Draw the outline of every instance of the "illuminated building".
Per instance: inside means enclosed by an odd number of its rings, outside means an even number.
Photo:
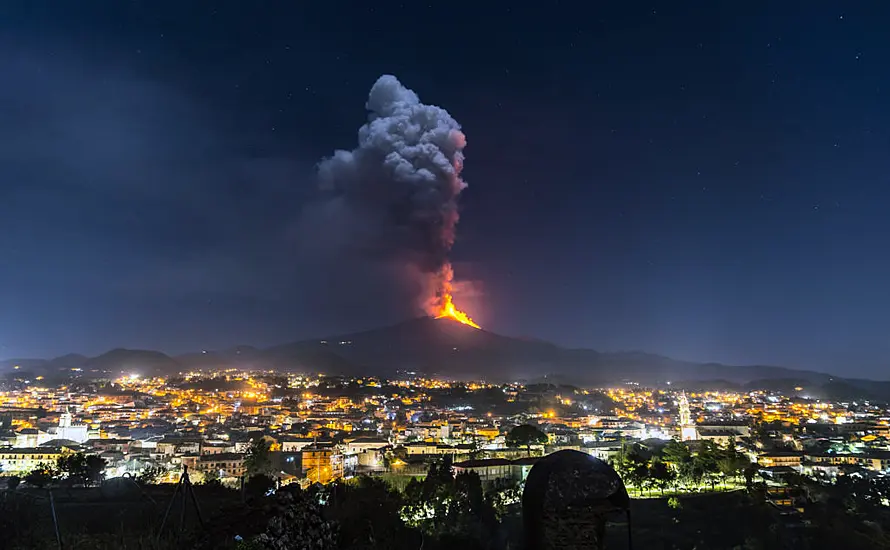
[[[219,453],[197,456],[188,456],[182,458],[182,463],[195,469],[202,472],[216,472],[222,477],[240,477],[246,474],[246,469],[244,463],[245,455],[238,453]]]
[[[88,426],[84,424],[74,424],[70,412],[66,410],[60,416],[58,427],[53,430],[51,428],[49,433],[53,433],[55,439],[65,439],[80,443],[84,443],[89,439],[88,430]]]
[[[779,452],[765,453],[757,457],[758,464],[764,467],[787,467],[796,468],[800,467],[803,457],[802,453],[791,451],[781,451]]]
[[[344,469],[343,457],[332,447],[309,446],[302,449],[302,467],[309,482],[326,484],[342,477]]]
[[[688,399],[684,391],[682,392],[679,401],[680,425],[681,441],[698,440],[698,432],[692,420]]]
[[[49,464],[54,465],[66,449],[55,447],[48,447],[46,448],[21,448],[9,449],[0,451],[0,466],[4,473],[26,473],[33,470],[42,464]]]

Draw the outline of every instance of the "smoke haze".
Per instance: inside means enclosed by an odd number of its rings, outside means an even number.
[[[403,86],[393,75],[383,75],[372,87],[366,105],[369,112],[369,121],[358,130],[358,147],[351,151],[338,150],[320,163],[318,169],[319,185],[326,198],[320,221],[330,236],[334,235],[338,247],[345,247],[350,254],[359,253],[386,264],[400,266],[403,276],[414,281],[415,305],[428,313],[435,313],[440,307],[443,297],[451,291],[452,269],[447,257],[454,242],[456,225],[459,218],[457,200],[466,184],[461,178],[466,140],[457,121],[443,108],[421,103],[416,93]]]

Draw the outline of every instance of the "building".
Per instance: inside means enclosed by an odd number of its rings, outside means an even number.
[[[489,483],[499,479],[504,479],[519,482],[525,479],[534,464],[538,461],[540,457],[527,457],[513,460],[499,458],[487,459],[469,460],[453,464],[453,470],[456,475],[465,472],[475,472],[483,483]]]
[[[240,477],[246,475],[246,470],[244,462],[245,455],[238,453],[215,453],[217,454],[193,455],[182,457],[182,464],[204,473],[213,471],[218,473],[220,477]]]
[[[733,422],[717,422],[713,423],[701,423],[697,424],[698,432],[701,434],[705,432],[716,431],[732,433],[737,439],[742,438],[750,437],[751,433],[751,429],[749,425],[743,423]]]
[[[857,465],[862,455],[858,455],[843,453],[804,453],[804,459],[812,464],[838,466],[843,465]]]
[[[680,436],[681,441],[698,440],[698,432],[692,420],[688,399],[686,396],[685,392],[682,392],[679,401],[680,432]]]
[[[67,449],[56,447],[48,447],[44,448],[17,448],[0,450],[0,466],[4,473],[17,474],[22,474],[30,472],[36,468],[41,464],[49,463],[54,465]]]
[[[431,442],[412,442],[404,445],[405,452],[409,456],[430,455],[453,455],[460,454],[466,451],[457,447]]]
[[[512,479],[513,475],[513,464],[511,460],[495,458],[493,459],[469,460],[453,464],[453,470],[456,475],[467,472],[475,472],[483,482],[490,482],[496,479]]]
[[[202,441],[196,438],[165,438],[157,442],[156,449],[158,453],[167,455],[200,454]]]
[[[700,425],[696,430],[698,437],[698,439],[703,440],[711,441],[722,447],[726,447],[729,443],[737,438],[737,432],[729,430],[713,429],[703,429]]]
[[[890,451],[871,451],[859,457],[859,464],[863,467],[867,469],[879,472],[887,472],[890,468]]]
[[[350,440],[346,440],[345,445],[345,454],[359,454],[368,451],[375,451],[386,447],[390,444],[386,439],[375,437],[360,437]]]
[[[89,429],[87,425],[83,424],[74,424],[71,413],[66,410],[60,416],[58,427],[49,430],[53,439],[66,439],[74,441],[78,443],[85,443],[89,438],[88,433]]]
[[[475,428],[474,432],[476,436],[482,437],[491,440],[499,436],[501,431],[496,427],[480,426]]]
[[[302,458],[302,469],[305,473],[308,481],[314,483],[314,482],[325,484],[343,477],[345,465],[343,457],[333,446],[309,446],[303,448],[301,452]]]
[[[619,440],[614,440],[612,441],[596,441],[585,444],[581,450],[589,454],[594,457],[604,461],[609,461],[621,451],[623,443]]]
[[[306,437],[306,438],[280,438],[281,451],[291,453],[301,452],[303,448],[311,446],[315,443],[315,439]]]
[[[29,448],[35,448],[55,438],[50,434],[36,428],[24,428],[16,432],[13,447],[26,449]]]
[[[800,468],[802,461],[802,453],[794,451],[778,451],[774,452],[763,453],[757,457],[758,464],[766,468],[784,467],[795,468]]]
[[[235,446],[225,442],[204,442],[200,448],[200,454],[205,455],[211,455],[227,453],[231,453],[235,451]]]

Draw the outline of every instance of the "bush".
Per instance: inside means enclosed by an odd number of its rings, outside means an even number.
[[[13,475],[7,479],[7,488],[11,491],[15,491],[21,482],[21,477]]]

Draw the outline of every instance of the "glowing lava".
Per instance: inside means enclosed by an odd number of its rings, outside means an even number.
[[[448,318],[466,325],[473,327],[480,330],[482,328],[477,324],[465,313],[457,309],[453,303],[451,293],[445,293],[441,301],[441,306],[438,312],[435,316],[435,319]]]

